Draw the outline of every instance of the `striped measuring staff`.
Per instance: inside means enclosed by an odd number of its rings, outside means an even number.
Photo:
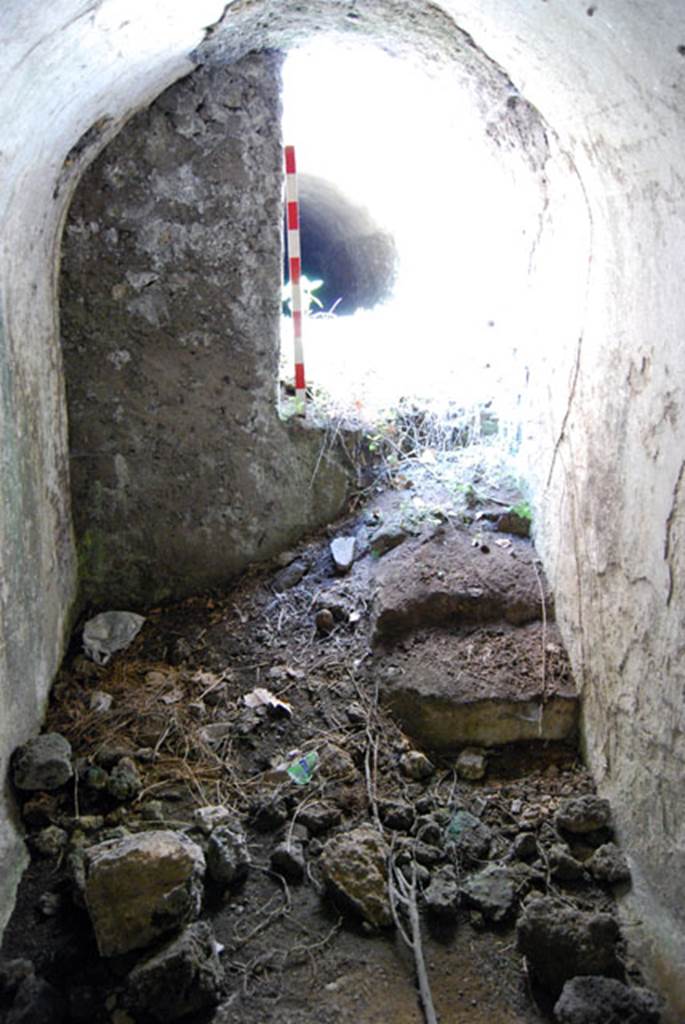
[[[302,304],[300,226],[295,149],[294,145],[285,146],[287,237],[289,270],[291,293],[291,305],[294,333],[295,390],[297,407],[300,414],[304,416],[306,408],[306,393],[302,333]]]

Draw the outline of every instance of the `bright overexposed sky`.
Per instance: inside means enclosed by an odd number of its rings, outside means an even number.
[[[376,222],[393,233],[400,256],[400,270],[393,298],[376,309],[334,319],[306,319],[304,327],[306,377],[345,399],[362,401],[376,408],[393,404],[404,394],[443,401],[474,402],[489,396],[502,372],[509,376],[509,389],[520,390],[521,366],[514,366],[527,315],[528,264],[541,201],[532,178],[516,181],[513,170],[519,163],[498,159],[481,113],[448,71],[427,72],[368,44],[349,45],[338,38],[323,39],[290,53],[284,68],[284,142],[296,146],[299,171],[330,180],[356,205],[365,205]],[[284,352],[288,362],[291,322],[284,320]]]

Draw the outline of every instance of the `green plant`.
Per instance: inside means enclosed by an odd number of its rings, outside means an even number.
[[[518,516],[519,518],[527,520],[528,522],[532,522],[532,511],[530,505],[527,501],[523,500],[511,507],[511,512]]]

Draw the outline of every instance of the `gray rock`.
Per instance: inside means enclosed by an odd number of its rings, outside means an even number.
[[[605,828],[611,827],[611,812],[609,802],[605,799],[590,794],[565,800],[557,812],[555,820],[558,827],[568,832],[576,834],[584,834]]]
[[[87,768],[84,778],[84,782],[87,788],[97,792],[102,792],[107,789],[109,781],[109,774],[103,767],[97,766],[92,766]]]
[[[387,889],[387,862],[389,850],[381,836],[369,825],[363,825],[353,830],[333,837],[326,842],[321,854],[321,868],[328,886],[368,922],[375,926],[387,926],[393,923]]]
[[[286,841],[277,845],[272,851],[270,860],[272,869],[290,882],[300,882],[304,878],[305,868],[305,861],[302,844],[298,842],[290,842]]]
[[[557,997],[566,982],[579,975],[602,975],[621,978],[622,969],[615,950],[619,932],[618,925],[614,918],[606,914],[588,914],[560,904],[548,897],[534,895],[529,898],[517,922],[517,937],[518,949],[527,959],[531,974],[541,986]]]
[[[130,802],[136,798],[142,790],[142,780],[132,759],[128,757],[123,757],[111,771],[107,785],[108,792],[114,800],[120,803]]]
[[[330,545],[331,554],[335,565],[336,571],[341,574],[347,573],[350,569],[353,563],[355,555],[355,545],[356,541],[354,536],[342,536],[334,539]]]
[[[609,884],[613,884],[630,881],[631,877],[630,869],[625,856],[615,843],[607,843],[597,848],[587,863],[588,870],[597,881]]]
[[[273,586],[276,591],[281,592],[291,589],[299,583],[306,574],[309,567],[304,561],[296,560],[288,565],[276,574],[273,582]]]
[[[323,801],[318,801],[304,806],[298,816],[298,820],[313,835],[322,835],[340,822],[341,818],[341,812],[339,808]]]
[[[159,830],[102,842],[85,850],[85,901],[94,928],[100,955],[110,957],[145,947],[159,937],[179,929],[198,915],[202,903],[205,860],[202,850],[186,836],[169,831]]]
[[[604,977],[580,976],[566,982],[561,995],[554,1007],[555,1018],[561,1024],[659,1024],[661,1015],[658,996],[644,988],[631,988],[616,980]]]
[[[372,556],[379,557],[396,547],[405,541],[408,535],[407,531],[399,524],[395,523],[390,523],[380,527],[372,534],[369,544]]]
[[[584,877],[585,873],[583,865],[574,858],[565,844],[557,843],[551,847],[548,854],[553,876],[557,879],[563,881],[573,881],[578,880]]]
[[[445,834],[445,841],[449,845],[450,851],[459,861],[465,864],[475,863],[484,859],[488,856],[492,839],[491,830],[475,816],[464,810],[458,810],[452,817]]]
[[[415,750],[409,750],[402,755],[400,761],[400,768],[405,776],[415,781],[423,781],[431,777],[435,770],[433,764],[422,752]]]
[[[47,733],[38,736],[16,749],[12,757],[12,769],[14,785],[21,790],[53,790],[59,788],[71,779],[73,774],[71,745],[65,737],[58,733]]]
[[[222,994],[224,976],[217,952],[217,944],[210,928],[204,921],[190,926],[178,937],[169,942],[150,958],[136,965],[127,978],[125,986],[125,1002],[134,1013],[146,1013],[159,1022],[173,1021],[217,1004]]]
[[[445,859],[445,854],[443,849],[434,846],[420,840],[414,840],[411,845],[411,854],[418,864],[431,868]]]
[[[455,870],[449,866],[445,866],[436,872],[423,895],[424,902],[428,912],[439,919],[446,921],[453,921],[457,919],[460,900],[460,889]]]
[[[409,831],[414,821],[414,811],[411,805],[402,801],[387,800],[378,802],[379,815],[383,824],[389,828],[398,831]]]
[[[245,834],[239,823],[234,822],[230,825],[223,825],[214,829],[209,838],[206,856],[208,872],[213,881],[223,886],[238,882],[246,876],[250,865],[250,857]]]
[[[31,837],[30,842],[31,848],[41,856],[48,858],[55,859],[59,857],[64,851],[68,842],[68,835],[65,830],[55,825],[51,825],[43,829]]]
[[[458,756],[455,767],[459,777],[468,781],[477,781],[483,779],[486,773],[486,758],[485,754],[482,750],[475,748],[465,748]]]
[[[466,903],[481,912],[485,919],[496,923],[505,919],[513,909],[515,901],[515,890],[511,875],[505,867],[493,864],[467,879],[461,886],[461,893]]]
[[[233,815],[229,809],[221,805],[207,805],[196,809],[193,813],[193,820],[197,826],[205,835],[209,835],[218,826],[230,824],[233,820]]]
[[[284,800],[275,795],[255,800],[251,808],[251,821],[256,830],[263,832],[268,832],[280,828],[288,819],[288,810]]]
[[[531,832],[522,832],[516,836],[512,845],[512,856],[519,860],[526,861],[535,859],[538,854],[538,847],[535,835]]]

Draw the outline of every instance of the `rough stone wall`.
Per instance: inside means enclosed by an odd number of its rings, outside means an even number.
[[[169,89],[148,109],[135,117],[86,173],[70,209],[63,245],[61,315],[70,429],[72,493],[84,597],[98,603],[154,601],[227,580],[253,559],[266,557],[339,511],[347,490],[342,463],[319,455],[326,436],[295,421],[285,425],[277,415],[281,264],[282,156],[280,133],[280,54],[249,54],[232,66],[203,67]]]

